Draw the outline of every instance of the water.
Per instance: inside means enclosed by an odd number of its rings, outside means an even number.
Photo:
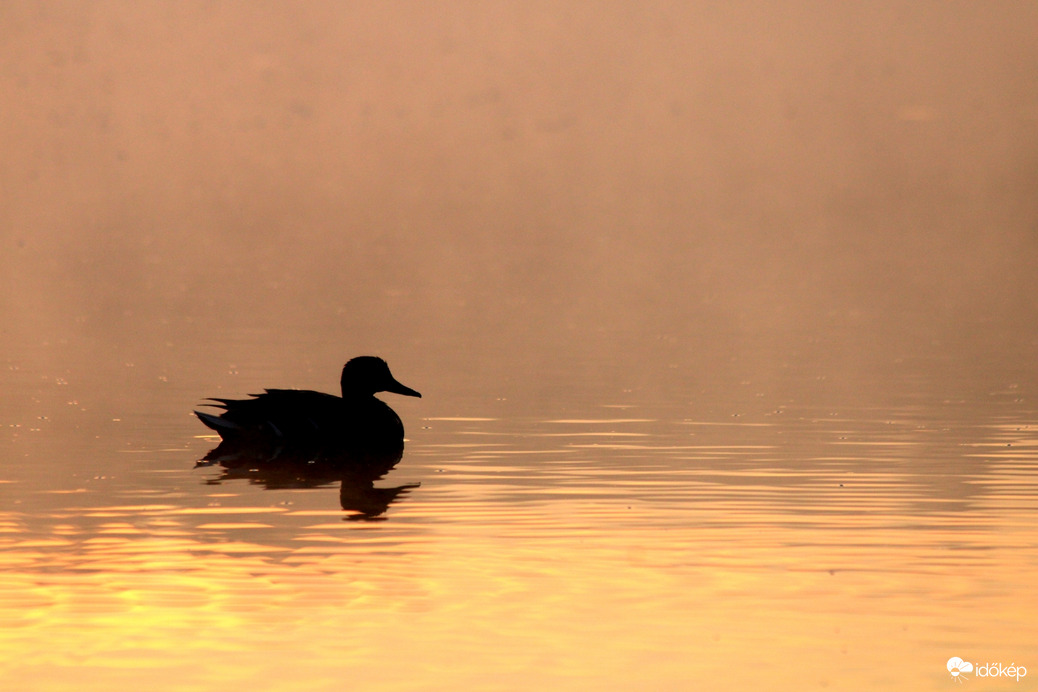
[[[881,689],[938,690],[956,684],[945,664],[956,655],[975,665],[964,684],[980,689],[1036,689],[1038,652],[1033,585],[1038,572],[1038,285],[1033,160],[1038,103],[1024,67],[1035,62],[1031,4],[928,9],[907,2],[879,10],[654,5],[636,13],[619,6],[458,5],[452,12],[316,4],[259,12],[249,4],[101,5],[8,3],[0,12],[5,104],[0,267],[0,687],[15,690]],[[360,353],[380,354],[422,400],[382,395],[405,421],[404,459],[375,485],[294,479],[194,466],[217,441],[190,413],[206,396],[240,396],[271,386],[335,391],[342,362]],[[1020,680],[982,675],[985,662],[1029,669]]]
[[[313,489],[270,489],[191,465],[213,442],[183,410],[157,422],[148,410],[122,410],[123,419],[62,430],[65,418],[87,413],[67,404],[37,430],[20,428],[7,438],[2,545],[5,675],[42,689],[135,687],[209,689],[215,684],[256,685],[264,689],[335,689],[347,677],[356,688],[523,687],[679,688],[689,685],[858,688],[863,684],[927,690],[948,684],[942,663],[957,654],[1024,665],[1036,654],[1029,582],[1038,561],[1038,442],[1033,413],[1011,388],[973,401],[834,410],[792,404],[705,415],[693,404],[655,405],[620,392],[614,403],[587,403],[572,417],[517,415],[503,402],[484,402],[480,416],[441,415],[448,402],[394,400],[411,428],[405,459],[377,486],[390,489],[419,483],[368,514],[342,500],[336,483]]]

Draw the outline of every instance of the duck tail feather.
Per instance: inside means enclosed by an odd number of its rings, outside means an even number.
[[[235,433],[240,431],[241,427],[237,424],[217,416],[208,413],[197,411],[193,411],[203,424],[219,433],[223,437],[228,433]]]
[[[217,398],[213,397],[205,400],[205,402],[215,402],[213,403],[203,403],[203,405],[218,408],[228,409],[230,405],[236,401],[232,399],[221,398]]]

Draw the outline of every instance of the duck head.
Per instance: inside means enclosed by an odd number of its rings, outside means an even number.
[[[345,364],[341,377],[342,398],[361,396],[371,396],[378,392],[390,392],[407,396],[422,397],[420,393],[398,382],[391,373],[386,362],[381,358],[370,356],[360,356],[352,359]]]

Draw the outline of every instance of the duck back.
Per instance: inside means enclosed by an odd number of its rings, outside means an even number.
[[[389,406],[373,396],[346,399],[315,391],[281,389],[269,389],[249,399],[212,399],[213,406],[224,409],[222,414],[216,415],[195,411],[203,423],[220,434],[224,440],[245,441],[333,443],[343,446],[367,447],[403,444],[403,428],[401,420]]]

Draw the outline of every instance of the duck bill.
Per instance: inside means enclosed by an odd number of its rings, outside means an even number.
[[[386,387],[385,391],[406,396],[421,398],[421,394],[417,391],[410,388],[402,384],[395,380],[393,380],[391,384]]]

